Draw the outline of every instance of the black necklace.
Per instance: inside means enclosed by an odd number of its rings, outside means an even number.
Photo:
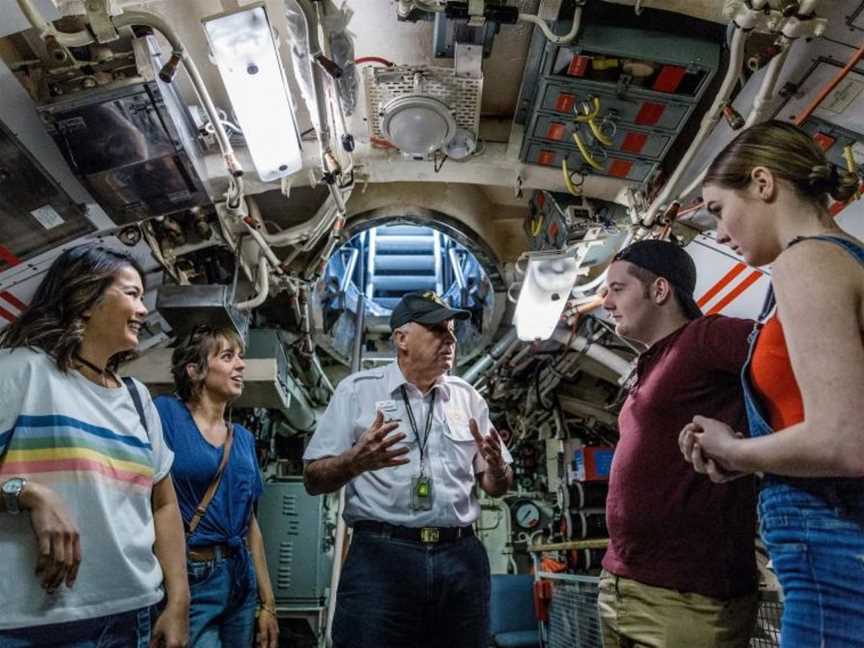
[[[100,368],[94,364],[86,360],[79,355],[75,354],[74,358],[79,362],[93,371],[104,378],[106,374],[106,370]]]

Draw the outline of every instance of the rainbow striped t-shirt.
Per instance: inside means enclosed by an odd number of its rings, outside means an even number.
[[[149,433],[144,429],[127,388],[111,389],[96,385],[74,370],[63,374],[47,354],[27,349],[0,350],[0,481],[19,475],[54,489],[80,531],[82,560],[76,581],[71,589],[63,585],[52,595],[42,589],[35,574],[37,547],[27,511],[19,515],[2,514],[0,528],[0,629],[32,626],[93,618],[132,610],[154,604],[162,598],[162,571],[152,549],[155,537],[150,497],[153,485],[168,475],[174,456],[163,440],[161,423],[145,386],[136,383],[144,405]]]

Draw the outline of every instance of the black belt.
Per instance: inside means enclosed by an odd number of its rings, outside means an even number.
[[[370,532],[385,536],[427,544],[431,544],[443,542],[450,542],[467,537],[472,537],[474,534],[472,526],[458,527],[408,527],[393,525],[381,522],[364,520],[353,523],[354,532]]]

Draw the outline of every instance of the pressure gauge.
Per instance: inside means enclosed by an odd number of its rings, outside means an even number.
[[[520,529],[530,530],[534,529],[539,525],[541,518],[541,511],[537,504],[529,500],[521,500],[514,505],[514,513],[516,524]]]

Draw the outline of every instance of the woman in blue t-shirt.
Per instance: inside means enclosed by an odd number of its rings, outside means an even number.
[[[175,397],[161,396],[155,402],[161,418],[167,443],[175,453],[172,475],[187,535],[188,573],[191,597],[189,635],[191,648],[251,646],[257,625],[260,645],[269,648],[277,647],[278,629],[273,594],[267,568],[262,535],[252,509],[263,488],[255,451],[255,438],[246,428],[226,420],[227,405],[242,393],[244,364],[242,341],[233,330],[199,326],[179,342],[172,355],[172,367],[177,393]],[[216,487],[208,504],[206,496],[214,483]],[[223,455],[227,448],[229,453],[223,467]]]

